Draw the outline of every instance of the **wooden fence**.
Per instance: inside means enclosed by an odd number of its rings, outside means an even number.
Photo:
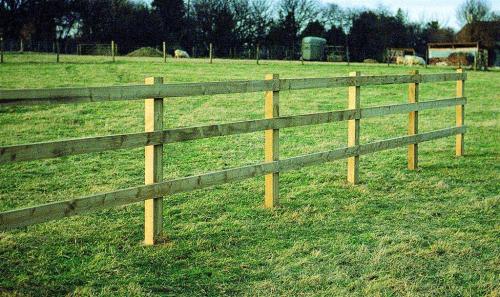
[[[145,132],[6,146],[0,147],[0,164],[130,148],[145,147],[145,185],[31,207],[0,212],[0,230],[6,230],[141,201],[145,201],[145,244],[154,244],[162,231],[162,196],[243,180],[258,176],[265,176],[265,206],[271,208],[279,203],[279,173],[311,165],[341,159],[348,159],[348,183],[357,184],[359,179],[359,156],[375,152],[408,145],[408,168],[412,170],[418,167],[418,143],[456,135],[456,156],[462,156],[464,152],[464,106],[466,102],[464,91],[465,74],[460,68],[457,73],[429,74],[422,75],[416,71],[408,75],[362,76],[355,71],[346,77],[291,79],[280,79],[277,74],[267,75],[264,80],[195,83],[163,84],[163,78],[147,78],[144,85],[83,88],[0,90],[0,106],[46,104],[57,104],[145,99]],[[265,162],[258,164],[213,172],[170,180],[162,180],[163,144],[253,132],[265,130]],[[265,119],[253,120],[185,128],[167,129],[163,128],[163,98],[170,97],[240,93],[265,92]],[[348,121],[348,146],[333,150],[309,154],[286,159],[279,159],[279,129],[284,128],[327,123]],[[348,87],[348,109],[290,116],[279,116],[279,95],[280,91],[331,87]],[[365,144],[360,143],[360,121],[367,118],[400,113],[409,113],[408,135]],[[360,107],[360,86],[409,83],[408,103],[365,108]],[[456,106],[456,127],[422,133],[418,132],[418,111],[446,107]],[[456,98],[419,102],[419,83],[456,81]]]

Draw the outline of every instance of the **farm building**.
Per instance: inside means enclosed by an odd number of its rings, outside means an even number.
[[[463,66],[472,66],[477,69],[487,64],[485,57],[486,56],[483,48],[481,48],[479,42],[469,42],[465,43],[428,43],[428,63],[431,64],[445,63],[448,65]]]
[[[456,37],[457,42],[463,43],[466,42],[479,42],[480,47],[488,51],[488,66],[500,66],[500,21],[482,21],[465,25],[457,34]]]

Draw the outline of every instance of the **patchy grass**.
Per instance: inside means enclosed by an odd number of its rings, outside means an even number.
[[[372,295],[395,296],[498,296],[500,268],[499,184],[500,72],[470,72],[465,91],[468,98],[465,121],[469,128],[465,138],[466,157],[454,158],[454,138],[420,144],[420,169],[414,172],[406,170],[406,148],[401,148],[361,157],[360,186],[346,185],[346,160],[306,168],[281,174],[281,207],[271,211],[263,208],[263,177],[198,191],[166,197],[164,205],[166,243],[153,247],[142,247],[143,205],[137,204],[42,224],[0,234],[0,296],[39,296],[60,295],[87,296],[176,295],[321,296]],[[254,61],[216,60],[211,66],[204,60],[170,60],[165,64],[158,58],[119,58],[117,63],[110,63],[108,58],[62,56],[59,64],[53,63],[51,55],[6,55],[6,64],[0,65],[0,88],[23,88],[114,85],[143,82],[145,76],[164,76],[167,82],[183,82],[264,78],[265,73],[279,73],[282,78],[339,76],[355,70],[367,74],[408,74],[409,68],[380,65],[310,63],[263,61],[257,66]],[[0,166],[0,211],[143,184],[143,149],[131,149],[12,164]],[[0,108],[0,144],[5,145],[74,137],[143,131],[143,105],[141,101],[51,106]],[[260,162],[263,158],[263,132],[165,145],[164,174],[167,179]],[[166,99],[165,118],[167,128],[258,118],[263,117],[263,93]],[[346,122],[284,129],[280,137],[282,158],[336,148],[346,144]],[[282,92],[280,96],[282,116],[347,108],[347,88]],[[361,142],[367,142],[406,134],[407,115],[395,115],[361,121]],[[361,87],[361,103],[364,107],[406,102],[407,85]],[[420,112],[420,130],[424,132],[454,125],[454,108]],[[421,101],[455,96],[454,83],[421,84]],[[453,68],[420,68],[421,73],[452,72]]]

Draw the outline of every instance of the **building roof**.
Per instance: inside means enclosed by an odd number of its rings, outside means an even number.
[[[428,43],[428,47],[431,48],[464,48],[479,47],[479,46],[478,42],[447,42],[443,43]]]

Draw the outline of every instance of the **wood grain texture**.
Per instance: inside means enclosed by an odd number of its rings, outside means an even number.
[[[348,157],[347,174],[347,179],[350,184],[357,184],[359,181],[359,155]],[[360,119],[353,119],[348,121],[348,147],[358,146],[360,137]],[[360,86],[350,86],[348,90],[348,108],[358,110],[360,109]],[[361,75],[360,72],[351,72],[349,76],[358,78]]]
[[[455,152],[456,156],[464,156],[464,134],[456,134],[456,139]],[[465,105],[456,105],[456,127],[460,127],[464,125],[464,119]],[[465,79],[459,79],[456,83],[456,96],[464,96],[465,86]],[[457,69],[457,74],[464,74],[463,69]]]
[[[272,208],[278,205],[279,201],[279,172],[275,172],[265,175],[265,189],[264,206],[267,208]],[[269,129],[265,131],[265,148],[264,146],[265,162],[279,161],[279,129]],[[279,90],[277,91],[267,91],[265,94],[265,119],[273,119],[279,117]],[[273,84],[279,84],[279,74],[269,74],[264,78],[273,82]]]
[[[52,104],[60,104],[125,100],[136,100],[150,98],[181,97],[222,94],[257,92],[275,90],[291,90],[355,86],[392,84],[433,82],[466,80],[466,73],[442,73],[444,74],[371,76],[349,77],[314,78],[288,79],[280,79],[279,84],[271,84],[265,80],[189,83],[175,83],[156,85],[134,85],[99,87],[67,88],[37,89],[7,90],[0,90],[0,106],[17,105]]]
[[[26,226],[98,210],[110,208],[142,201],[153,197],[157,197],[195,190],[226,183],[233,182],[277,172],[282,172],[301,168],[312,165],[385,150],[405,146],[409,144],[423,142],[465,133],[467,126],[461,126],[408,136],[399,137],[352,147],[346,147],[330,151],[315,153],[272,162],[235,168],[161,182],[149,185],[145,185],[63,201],[55,202],[37,206],[24,208],[0,213],[0,231]]]
[[[163,227],[163,198],[160,196],[152,196],[144,201],[145,214],[144,235],[144,245],[154,245],[161,235]],[[145,147],[145,185],[152,184],[163,181],[163,144],[150,145]],[[145,132],[160,131],[163,129],[163,98],[145,99]],[[145,79],[145,84],[163,84],[163,77],[151,77]]]
[[[277,129],[313,125],[357,119],[367,118],[425,110],[466,104],[466,98],[450,98],[416,103],[390,105],[366,108],[358,110],[346,110],[289,116],[270,119],[263,119],[193,127],[170,129],[154,132],[145,132],[73,139],[7,146],[0,147],[0,164],[60,157],[88,153],[101,152],[111,150],[142,147],[152,145],[179,142],[214,137],[256,132],[271,129]]]
[[[408,145],[408,154],[407,158],[408,164],[408,170],[416,170],[418,167],[418,143]],[[418,134],[418,111],[413,111],[409,113],[408,131],[408,135],[413,135]],[[408,89],[408,103],[414,103],[418,102],[419,92],[419,83],[410,83]],[[412,75],[417,75],[419,74],[418,70],[412,71]]]

